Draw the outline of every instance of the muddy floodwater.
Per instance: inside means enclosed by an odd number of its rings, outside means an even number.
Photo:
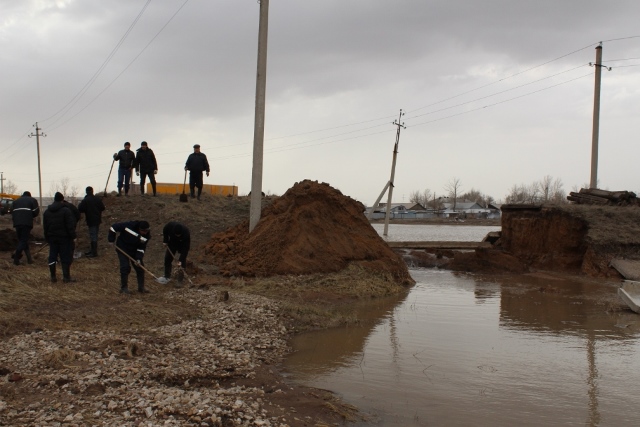
[[[505,277],[464,275],[447,271],[426,269],[410,271],[417,283],[406,295],[390,300],[371,302],[358,307],[360,325],[304,334],[292,341],[294,353],[287,359],[285,369],[292,380],[315,387],[331,390],[370,416],[369,421],[355,425],[400,426],[498,426],[583,425],[623,426],[640,425],[640,316],[628,310],[615,309],[615,283],[559,278],[544,274]]]

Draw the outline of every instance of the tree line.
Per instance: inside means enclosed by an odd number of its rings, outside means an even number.
[[[443,200],[453,202],[453,210],[456,210],[456,202],[467,201],[474,202],[486,209],[489,204],[500,203],[495,198],[474,188],[463,193],[462,181],[458,178],[454,177],[444,185],[442,196],[436,196],[436,192],[429,189],[411,191],[409,201],[414,204],[418,203],[429,209],[443,209]],[[527,185],[523,184],[513,186],[505,197],[504,202],[508,204],[533,204],[554,202],[555,203],[568,203],[562,179],[546,175],[540,180]]]

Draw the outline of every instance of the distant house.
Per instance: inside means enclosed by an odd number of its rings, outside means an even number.
[[[492,212],[490,208],[485,208],[476,202],[466,201],[456,201],[454,210],[454,203],[449,199],[443,199],[442,203],[445,209],[444,214],[445,217],[475,218],[488,218]]]

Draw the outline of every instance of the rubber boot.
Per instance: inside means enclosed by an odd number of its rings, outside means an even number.
[[[25,254],[27,258],[27,263],[29,264],[33,264],[33,259],[31,255],[29,247],[28,246],[25,250]]]
[[[191,187],[190,190],[190,196],[191,198],[195,198],[195,187]]]
[[[63,278],[63,282],[66,283],[72,283],[76,282],[76,280],[71,278],[70,275],[70,264],[62,264]]]
[[[90,243],[91,247],[90,251],[86,252],[85,255],[88,259],[89,258],[97,257],[97,242],[92,242]]]
[[[151,183],[153,192],[153,195],[155,198],[156,194],[156,183]]]
[[[145,194],[145,190],[143,185],[140,186],[141,195],[144,195]]]
[[[200,200],[201,198],[202,189],[200,188],[198,188],[197,200]]]
[[[14,265],[20,265],[20,260],[19,262],[20,256],[20,255],[18,251],[16,250],[15,254],[13,256],[14,262],[13,260]]]
[[[120,189],[118,189],[117,197],[118,195],[118,197],[122,196],[122,190]]]
[[[121,274],[121,284],[120,293],[127,294],[129,294],[128,285],[128,274]]]
[[[149,292],[144,286],[144,271],[136,271],[137,280],[138,286],[138,292],[141,293],[149,293]]]
[[[54,263],[49,265],[50,275],[52,284],[57,282],[56,273],[56,264]]]

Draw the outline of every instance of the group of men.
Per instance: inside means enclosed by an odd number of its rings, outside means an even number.
[[[56,192],[53,203],[43,212],[43,227],[45,240],[49,246],[48,264],[52,283],[57,283],[56,266],[59,262],[62,268],[63,282],[68,283],[75,282],[70,273],[76,241],[76,227],[83,212],[88,227],[90,242],[90,250],[84,254],[89,258],[98,257],[98,242],[99,228],[105,206],[101,199],[95,196],[92,187],[86,187],[86,195],[77,207],[65,200],[62,193]],[[138,292],[148,293],[144,285],[145,271],[143,259],[148,241],[151,239],[150,226],[146,220],[115,223],[111,225],[108,235],[108,242],[115,246],[120,266],[120,292],[128,294],[128,277],[133,267],[136,273]],[[33,221],[39,214],[39,206],[37,200],[31,196],[30,192],[25,191],[22,196],[14,201],[12,215],[13,223],[18,239],[18,244],[13,257],[15,265],[19,265],[23,252],[26,256],[29,264],[34,263],[29,248],[29,238],[33,225]],[[179,222],[171,221],[163,227],[163,245],[166,249],[164,260],[164,273],[166,280],[171,277],[173,262],[179,251],[178,265],[181,269],[185,267],[190,246],[190,233],[188,228]]]
[[[136,150],[136,155],[131,150],[131,145],[128,141],[124,143],[124,148],[113,155],[113,161],[119,160],[117,190],[118,188],[118,196],[122,195],[123,188],[125,196],[129,194],[132,171],[135,169],[137,176],[140,176],[140,191],[144,196],[146,178],[148,177],[152,187],[153,196],[156,196],[156,183],[155,176],[158,172],[158,166],[155,155],[149,147],[147,141],[142,141],[140,148]],[[210,167],[206,155],[200,151],[200,144],[193,145],[194,152],[189,155],[183,170],[191,172],[189,182],[191,199],[196,197],[195,190],[197,187],[197,199],[200,200],[203,186],[203,172],[209,177],[210,171]]]

